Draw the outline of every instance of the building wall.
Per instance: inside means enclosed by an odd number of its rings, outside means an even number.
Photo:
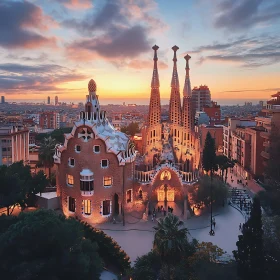
[[[58,195],[61,196],[62,207],[63,211],[66,216],[74,216],[92,223],[101,223],[107,221],[108,219],[114,211],[115,206],[114,195],[118,194],[119,212],[120,214],[123,196],[123,178],[124,176],[125,195],[124,199],[126,200],[126,191],[130,189],[132,190],[132,202],[127,203],[125,200],[125,208],[127,211],[132,207],[134,195],[133,186],[133,163],[129,163],[124,166],[119,166],[118,160],[115,154],[106,152],[106,146],[102,139],[93,139],[88,142],[82,142],[84,141],[76,136],[79,132],[77,129],[75,136],[68,141],[67,150],[64,150],[61,155],[61,162],[57,173]],[[80,190],[80,172],[84,169],[88,169],[93,172],[94,184],[94,190],[91,195],[87,196],[82,195],[84,192]],[[111,214],[105,217],[101,213],[102,200],[111,200]],[[83,214],[83,209],[82,200],[91,200],[91,215],[87,215]],[[68,208],[69,196],[76,199],[76,208],[75,212],[70,212]],[[112,187],[103,187],[103,176],[112,176]],[[66,179],[67,174],[74,176],[74,186],[67,186]],[[102,168],[100,163],[102,159],[109,159],[109,164],[108,168]],[[93,153],[93,145],[100,145],[100,153]],[[69,166],[69,158],[75,158],[75,166],[73,167]],[[81,145],[81,152],[75,152],[75,145]]]
[[[216,154],[219,155],[219,154],[223,154],[223,126],[210,126],[202,125],[200,126],[201,146],[201,151],[203,151],[205,144],[206,137],[208,132],[210,132],[211,136],[215,139],[216,150]]]

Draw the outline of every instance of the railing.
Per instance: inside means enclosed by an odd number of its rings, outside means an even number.
[[[135,179],[140,182],[147,182],[147,183],[151,181],[151,177],[154,173],[154,170],[148,171],[140,171],[136,170],[135,173]]]

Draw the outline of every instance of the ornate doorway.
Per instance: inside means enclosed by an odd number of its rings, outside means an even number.
[[[174,189],[169,186],[165,184],[165,185],[160,186],[157,191],[157,196],[158,202],[163,202],[165,201],[170,202],[174,202],[174,196],[175,198]]]

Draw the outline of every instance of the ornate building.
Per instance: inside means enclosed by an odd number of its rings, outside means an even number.
[[[133,179],[134,163],[136,155],[133,144],[125,134],[116,130],[109,122],[106,116],[106,112],[101,110],[96,92],[96,83],[91,79],[88,85],[89,94],[86,98],[85,111],[81,112],[79,121],[75,122],[74,126],[71,133],[65,135],[65,140],[64,145],[57,146],[55,151],[54,160],[57,165],[57,195],[60,196],[63,213],[67,216],[73,216],[92,223],[101,223],[106,221],[114,214],[121,215],[124,206],[125,211],[130,211],[134,203],[133,186]]]
[[[101,223],[107,221],[113,215],[117,217],[124,213],[135,211],[142,214],[146,206],[146,215],[148,209],[164,204],[164,208],[179,206],[180,213],[187,217],[187,199],[188,187],[197,181],[200,155],[197,137],[194,128],[194,115],[189,72],[189,55],[185,56],[186,64],[186,71],[182,107],[181,102],[176,52],[180,48],[176,46],[172,48],[174,52],[169,113],[169,121],[161,121],[160,87],[157,63],[158,59],[157,55],[158,45],[153,47],[154,53],[154,66],[151,84],[151,94],[149,112],[147,122],[142,131],[143,143],[143,154],[136,157],[134,145],[125,134],[118,131],[111,125],[106,117],[106,112],[100,110],[95,81],[91,80],[88,85],[89,94],[86,100],[85,111],[81,112],[80,120],[75,123],[71,133],[65,135],[64,145],[57,146],[55,151],[54,160],[57,165],[57,193],[61,200],[61,205],[63,212],[66,216],[73,216],[91,223]]]
[[[199,164],[200,158],[199,143],[194,127],[194,113],[193,102],[190,81],[190,74],[189,61],[191,57],[187,55],[184,57],[186,61],[186,70],[184,87],[183,92],[183,103],[181,107],[181,101],[178,72],[177,71],[177,58],[176,53],[179,48],[175,46],[171,49],[174,51],[173,64],[173,70],[171,82],[171,90],[169,108],[169,121],[161,121],[160,87],[157,63],[158,59],[157,55],[157,51],[159,47],[155,45],[153,48],[154,52],[154,66],[151,87],[151,91],[149,113],[147,123],[142,132],[144,154],[136,167],[135,175],[138,182],[138,187],[141,192],[141,196],[145,196],[154,206],[159,202],[164,202],[168,204],[172,202],[178,203],[183,202],[186,198],[189,186],[197,181]],[[183,211],[186,215],[186,202]]]

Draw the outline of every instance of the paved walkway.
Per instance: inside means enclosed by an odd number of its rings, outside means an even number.
[[[198,217],[193,217],[185,222],[185,225],[189,230],[191,237],[203,241],[211,242],[224,250],[227,254],[232,255],[232,251],[236,249],[236,241],[238,240],[239,228],[239,224],[244,222],[244,218],[240,212],[230,206],[226,205],[224,208],[220,208],[217,212],[214,212],[216,223],[215,236],[209,236],[210,224],[210,215],[208,214]],[[106,224],[94,226],[102,230],[114,239],[130,257],[132,264],[132,266],[137,257],[149,252],[152,248],[154,237],[154,231],[153,227],[156,226],[156,222],[152,222],[150,216],[148,221],[139,220],[137,223],[131,224],[127,224],[123,228],[122,224]]]

